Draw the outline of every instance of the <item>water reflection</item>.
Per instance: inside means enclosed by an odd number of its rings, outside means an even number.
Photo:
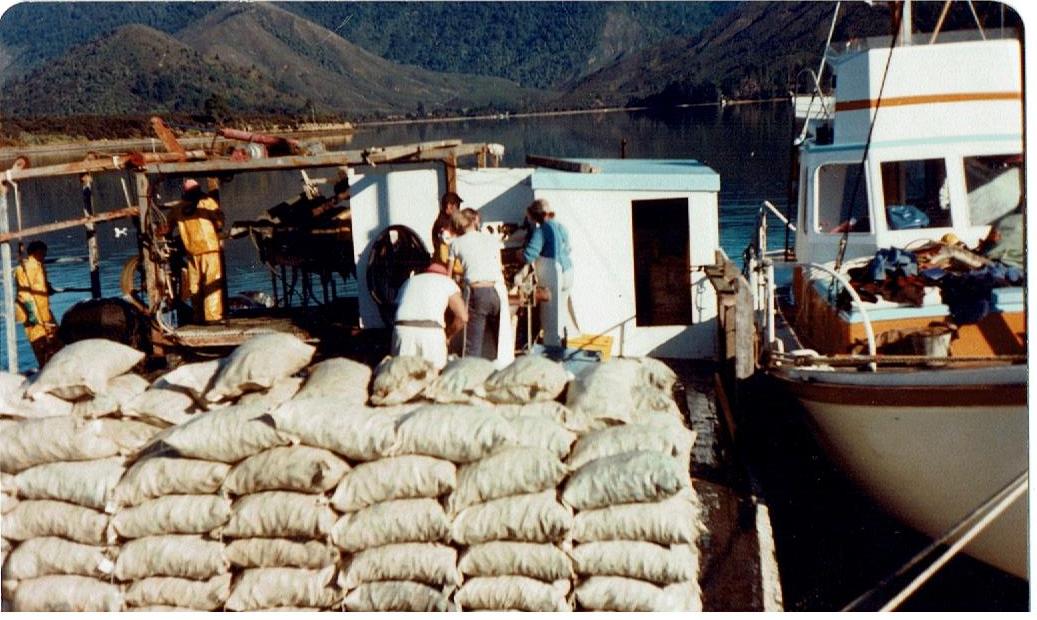
[[[721,177],[720,207],[721,245],[730,256],[738,257],[750,239],[758,205],[766,198],[781,206],[785,203],[792,126],[786,103],[754,105],[693,107],[663,111],[636,111],[389,125],[361,128],[340,147],[351,149],[447,139],[504,144],[503,166],[524,166],[526,154],[596,158],[619,157],[623,140],[629,158],[691,158],[711,166]],[[221,188],[221,201],[228,221],[257,218],[264,210],[298,194],[302,186],[298,172],[241,174]],[[83,206],[77,177],[19,182],[23,227],[80,216]],[[270,276],[250,239],[228,240],[225,251],[230,294],[251,290],[270,291]],[[123,262],[137,252],[134,235],[115,236],[115,227],[126,228],[126,220],[97,225],[102,257],[102,287],[105,295],[120,295],[118,278]],[[95,175],[94,198],[96,212],[121,208],[128,203],[124,186],[132,192],[133,178],[124,172]],[[85,255],[85,234],[81,228],[41,236],[50,246],[50,257]],[[49,265],[48,273],[55,286],[88,286],[89,278],[86,263]],[[84,294],[58,294],[52,301],[58,317]],[[32,355],[19,325],[19,356],[24,366],[31,367]],[[168,182],[159,189],[167,199],[176,198],[177,189]],[[310,176],[335,178],[334,170],[317,171]]]

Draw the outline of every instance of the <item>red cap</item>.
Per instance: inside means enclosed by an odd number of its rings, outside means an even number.
[[[437,273],[441,275],[448,276],[449,272],[446,266],[440,263],[436,262],[432,262],[426,269],[426,273]]]
[[[183,185],[183,192],[188,192],[199,188],[199,184],[196,180],[188,178],[184,180]]]

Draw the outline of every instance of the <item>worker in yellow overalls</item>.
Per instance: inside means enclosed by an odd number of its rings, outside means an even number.
[[[206,194],[194,179],[185,179],[183,186],[182,203],[175,217],[180,235],[186,254],[186,294],[190,295],[195,323],[219,321],[223,319],[223,277],[220,241],[218,234],[223,228],[224,220],[222,212],[216,200]]]
[[[45,242],[35,240],[29,244],[27,251],[28,255],[14,271],[16,290],[15,318],[22,323],[39,365],[42,368],[50,358],[61,346],[57,336],[57,328],[49,303],[49,296],[54,290],[48,281],[44,265],[47,249]]]

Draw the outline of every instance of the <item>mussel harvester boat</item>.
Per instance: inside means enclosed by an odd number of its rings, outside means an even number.
[[[1019,39],[994,33],[958,32],[920,36],[862,42],[828,58],[837,76],[834,115],[812,123],[813,133],[798,144],[797,210],[794,251],[772,259],[767,253],[765,208],[747,267],[755,288],[766,373],[803,403],[811,428],[829,457],[866,493],[895,517],[935,539],[964,544],[965,553],[1019,577],[1027,578],[1028,426],[1024,264],[996,261],[969,251],[1025,209],[1023,170],[1023,85]]]

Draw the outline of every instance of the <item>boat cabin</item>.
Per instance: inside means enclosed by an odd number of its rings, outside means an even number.
[[[992,222],[1016,208],[1022,196],[1023,108],[1020,44],[1016,39],[957,41],[949,33],[941,36],[949,42],[846,51],[831,59],[836,76],[835,117],[801,147],[796,255],[800,262],[823,263],[836,259],[843,236],[846,244],[844,259],[871,256],[880,248],[904,247],[952,233],[971,248],[987,235]]]
[[[572,304],[580,335],[605,338],[610,355],[648,355],[679,358],[713,358],[716,344],[716,294],[699,267],[712,263],[719,245],[717,196],[720,181],[716,172],[694,160],[652,160],[614,159],[544,160],[544,167],[456,169],[456,188],[465,206],[478,210],[484,228],[500,232],[505,248],[505,272],[518,270],[515,261],[524,237],[519,232],[528,206],[534,199],[544,198],[554,207],[557,220],[569,230],[575,271]],[[420,242],[419,254],[432,248],[431,229],[438,211],[438,199],[448,188],[443,169],[425,164],[352,169],[349,176],[360,320],[362,327],[384,327],[390,314],[371,274],[374,244],[388,227]]]

